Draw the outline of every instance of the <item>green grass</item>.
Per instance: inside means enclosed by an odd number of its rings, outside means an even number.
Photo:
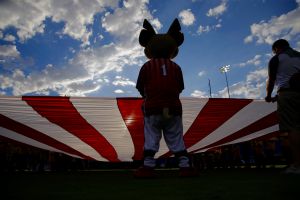
[[[225,199],[232,200],[238,199],[245,200],[261,199],[265,200],[294,199],[299,194],[300,176],[284,175],[280,173],[281,169],[219,169],[202,171],[198,177],[188,178],[178,178],[176,170],[158,170],[158,177],[154,179],[142,180],[133,178],[131,170],[105,171],[57,172],[34,173],[30,172],[1,173],[1,199],[5,200],[22,199],[57,200],[61,199],[68,200],[74,199],[87,200],[91,199],[104,200],[116,199],[121,200],[126,199],[137,200],[158,200],[162,199],[167,200],[221,200]]]

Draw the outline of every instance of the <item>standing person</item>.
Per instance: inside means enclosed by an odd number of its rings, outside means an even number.
[[[285,173],[300,174],[300,88],[300,81],[299,77],[300,71],[300,53],[291,48],[287,40],[282,39],[278,39],[272,46],[272,50],[275,55],[271,59],[269,62],[268,71],[268,79],[266,87],[267,93],[266,102],[272,102],[274,98],[271,97],[275,83],[278,89],[277,94],[277,109],[279,120],[279,125],[280,131],[284,132],[288,132],[289,142],[290,147],[292,155],[293,161],[289,168],[286,169]]]
[[[184,88],[184,83],[181,68],[174,62],[171,59],[177,55],[179,46],[183,43],[184,37],[180,31],[181,29],[178,19],[175,19],[169,29],[167,34],[156,34],[151,24],[146,20],[144,20],[143,29],[140,34],[139,39],[141,46],[145,47],[145,54],[150,60],[143,65],[139,73],[136,87],[144,99],[143,107],[144,119],[144,134],[145,138],[144,145],[144,155],[143,166],[138,169],[135,173],[135,177],[142,178],[153,177],[156,164],[154,157],[159,149],[159,143],[163,133],[164,138],[169,149],[178,158],[180,170],[179,173],[180,176],[192,176],[196,174],[191,167],[189,161],[188,154],[186,150],[183,138],[182,111],[182,107],[179,96]]]

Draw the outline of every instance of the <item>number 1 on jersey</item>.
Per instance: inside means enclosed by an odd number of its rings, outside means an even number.
[[[167,76],[167,72],[166,67],[165,65],[160,66],[162,67],[162,74],[163,76]]]

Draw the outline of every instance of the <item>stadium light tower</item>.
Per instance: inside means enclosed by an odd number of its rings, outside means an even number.
[[[221,73],[224,73],[225,75],[227,87],[228,96],[230,99],[230,95],[228,83],[227,72],[231,71],[230,70],[230,65],[226,65],[221,67],[220,68]]]

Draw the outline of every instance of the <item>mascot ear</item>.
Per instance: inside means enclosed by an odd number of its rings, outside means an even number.
[[[156,35],[155,31],[150,23],[145,19],[143,23],[143,28],[144,28],[140,33],[139,37],[139,41],[140,45],[144,47],[147,46],[148,43],[154,35]]]
[[[171,25],[167,33],[169,35],[176,41],[177,45],[178,46],[179,46],[183,43],[184,39],[184,36],[182,32],[179,31],[181,31],[181,27],[178,19],[176,18]]]

